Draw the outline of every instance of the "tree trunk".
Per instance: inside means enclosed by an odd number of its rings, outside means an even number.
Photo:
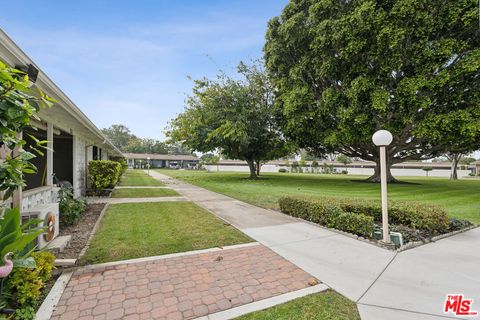
[[[370,177],[367,180],[367,181],[372,182],[381,182],[380,163],[380,159],[378,159],[377,158],[376,163],[374,170],[374,174]],[[387,182],[391,183],[392,182],[397,182],[399,181],[395,179],[391,173],[391,164],[387,161],[386,169],[387,177]]]
[[[257,178],[256,168],[255,163],[253,160],[247,160],[248,166],[249,166],[250,174],[249,179],[256,180]]]
[[[255,161],[256,169],[256,175],[259,176],[260,174],[261,166],[261,162],[259,161]]]
[[[455,153],[451,155],[451,162],[452,160],[451,169],[450,180],[456,180],[458,179],[457,168],[459,162],[462,156],[463,155],[459,153]]]

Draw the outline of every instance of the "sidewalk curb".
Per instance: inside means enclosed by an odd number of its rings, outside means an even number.
[[[68,283],[74,272],[74,270],[68,270],[63,272],[57,280],[45,299],[36,313],[35,320],[49,320],[54,311],[56,306],[60,299]]]
[[[109,267],[121,265],[125,265],[146,262],[152,262],[172,258],[193,255],[207,253],[221,252],[226,250],[230,250],[244,248],[253,246],[262,245],[258,242],[249,242],[249,243],[220,247],[211,248],[191,251],[182,252],[162,255],[145,257],[125,260],[116,261],[97,264],[84,266],[78,268],[76,272],[88,272],[95,271]]]
[[[236,307],[222,311],[211,314],[203,317],[195,318],[195,320],[224,320],[231,319],[250,313],[266,309],[289,301],[306,296],[312,294],[322,292],[330,288],[324,284],[318,284],[318,285],[287,293],[269,298],[257,301]]]

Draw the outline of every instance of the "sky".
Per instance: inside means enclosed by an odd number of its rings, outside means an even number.
[[[0,26],[25,52],[76,104],[99,128],[121,123],[129,127],[134,134],[141,137],[165,139],[163,132],[169,121],[184,109],[185,96],[191,93],[193,82],[189,78],[214,77],[219,69],[233,74],[239,62],[261,58],[267,24],[269,19],[280,14],[288,0],[180,0],[176,1],[152,0],[123,0],[43,1],[20,0],[16,1],[1,1]]]

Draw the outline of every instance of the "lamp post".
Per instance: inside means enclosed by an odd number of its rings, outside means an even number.
[[[147,171],[149,175],[150,163],[150,157],[147,157]]]
[[[375,132],[372,138],[373,143],[380,148],[380,160],[381,182],[381,190],[382,212],[382,218],[383,240],[384,243],[389,243],[391,242],[388,225],[388,216],[387,193],[387,187],[386,164],[386,146],[390,145],[393,139],[392,135],[389,131],[385,130],[380,130]]]

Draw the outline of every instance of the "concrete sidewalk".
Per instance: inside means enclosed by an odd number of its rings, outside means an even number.
[[[433,243],[399,253],[383,249],[290,217],[274,211],[260,208],[202,188],[194,186],[151,170],[150,175],[160,180],[183,196],[210,211],[233,225],[251,237],[319,279],[333,289],[357,303],[362,319],[460,319],[452,314],[443,314],[443,307],[446,294],[460,293],[475,301],[472,309],[480,311],[480,230],[476,229]]]

